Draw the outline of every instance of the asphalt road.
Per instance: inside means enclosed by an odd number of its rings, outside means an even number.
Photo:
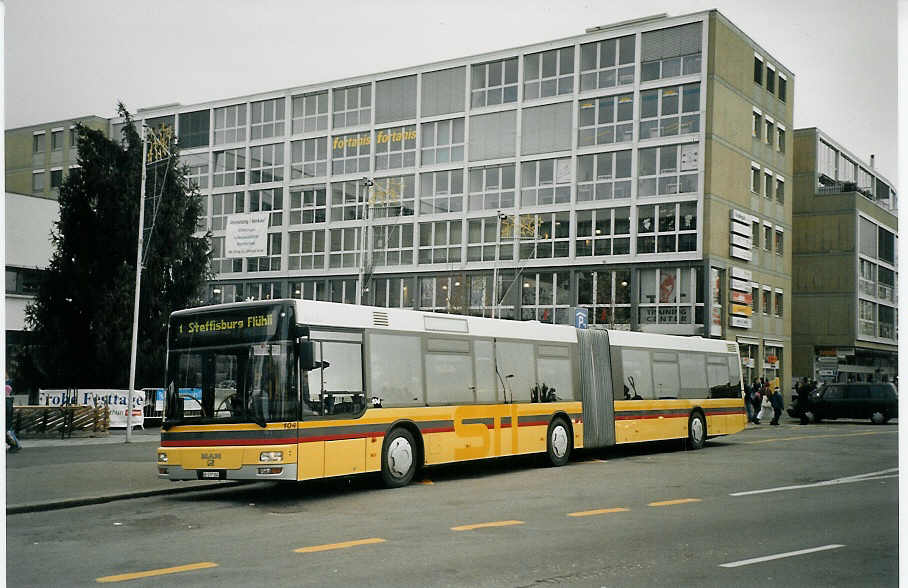
[[[752,427],[737,435],[712,441],[701,451],[681,451],[675,442],[577,453],[571,463],[561,468],[539,467],[535,458],[514,458],[428,469],[420,482],[398,490],[384,490],[375,476],[294,485],[258,484],[186,494],[144,498],[49,512],[7,516],[7,581],[10,586],[97,585],[98,580],[119,580],[132,585],[241,586],[265,585],[296,586],[649,586],[896,586],[898,581],[898,526],[897,425],[874,426],[855,422],[837,422],[806,426]]]

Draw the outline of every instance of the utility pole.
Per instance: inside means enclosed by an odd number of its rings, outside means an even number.
[[[147,127],[143,124],[141,129],[142,145],[142,157],[139,207],[138,236],[134,301],[134,313],[132,330],[128,397],[126,411],[126,443],[130,443],[132,439],[132,407],[134,395],[135,381],[139,313],[140,291],[144,230],[144,216],[146,181],[146,168],[147,148],[146,137]]]
[[[370,190],[374,184],[374,179],[364,176],[361,180],[361,184],[365,192],[364,196],[363,213],[363,223],[360,238],[361,245],[360,252],[361,257],[359,267],[358,286],[356,303],[361,305],[364,304],[364,294],[366,290],[365,280],[367,263],[369,263],[367,256],[367,247],[371,249],[371,240],[368,234],[371,223],[370,212],[371,201]]]

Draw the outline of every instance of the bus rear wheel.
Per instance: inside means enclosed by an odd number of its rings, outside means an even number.
[[[695,450],[700,449],[704,446],[706,438],[706,423],[703,415],[699,412],[694,412],[689,419],[688,430],[688,448]]]
[[[405,486],[410,483],[415,474],[417,463],[417,455],[416,446],[413,436],[407,429],[399,427],[393,430],[385,439],[382,452],[382,467],[381,472],[384,484],[389,488],[397,488]]]
[[[547,436],[547,455],[549,463],[553,466],[564,466],[569,460],[572,449],[572,438],[570,428],[566,421],[561,417],[556,417],[549,425]]]

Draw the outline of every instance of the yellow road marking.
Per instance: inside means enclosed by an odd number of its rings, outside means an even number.
[[[337,543],[305,547],[293,550],[298,553],[309,553],[340,549],[369,544],[381,543],[387,540],[380,538],[369,538],[367,539],[363,539]]]
[[[97,578],[95,582],[102,583],[107,583],[118,582],[161,575],[171,574],[208,568],[217,567],[218,564],[211,562],[198,562],[200,563],[189,564],[185,565],[139,572],[114,575]]]
[[[684,499],[680,499],[654,502],[649,503],[648,506],[655,507],[668,506],[688,503],[699,502],[701,501],[701,499],[693,498],[688,498]]]
[[[894,434],[898,431],[871,431],[867,432],[852,433],[838,434],[810,435],[805,435],[790,437],[777,438],[742,442],[744,444],[757,444],[774,442],[779,441],[802,440],[808,439],[829,438],[844,437],[863,436],[885,434]]]
[[[500,521],[467,525],[452,527],[451,530],[456,531],[465,531],[490,527],[498,527],[524,524],[524,521],[512,520],[507,520],[503,521]]]
[[[583,511],[568,513],[567,516],[576,517],[580,517],[604,514],[614,513],[621,512],[626,512],[630,510],[622,507],[617,508],[597,509],[595,510]]]

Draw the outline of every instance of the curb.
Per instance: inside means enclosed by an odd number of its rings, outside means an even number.
[[[13,505],[6,508],[6,515],[51,511],[90,505],[102,504],[116,501],[153,496],[186,493],[196,491],[211,490],[228,487],[234,487],[251,483],[247,481],[230,481],[212,486],[198,486],[178,487],[99,496],[57,500],[46,502],[29,504]]]

